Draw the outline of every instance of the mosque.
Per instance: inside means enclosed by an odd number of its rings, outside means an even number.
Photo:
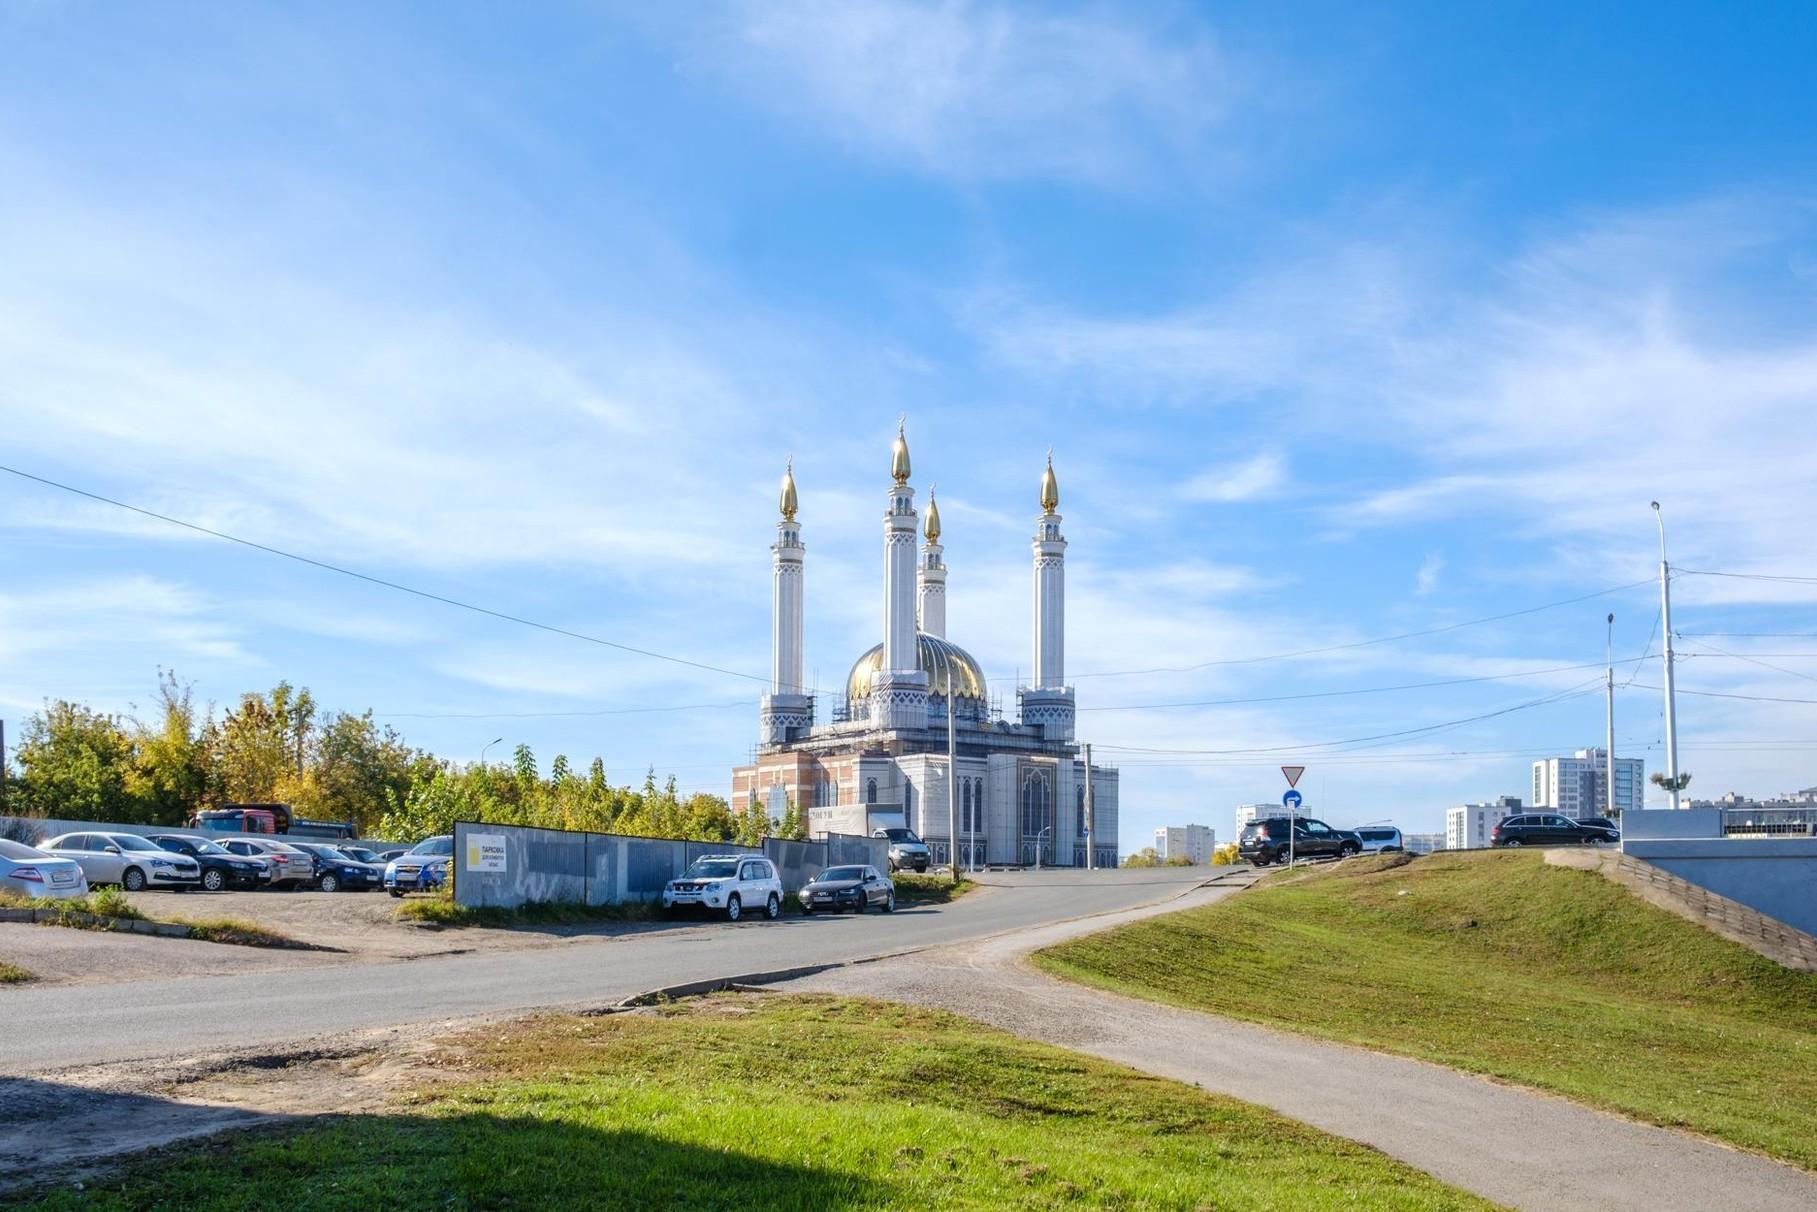
[[[908,446],[900,425],[892,453],[884,528],[883,639],[855,660],[829,722],[817,724],[816,699],[803,681],[804,546],[792,465],[783,477],[773,563],[772,665],[769,692],[761,700],[759,741],[753,762],[733,769],[732,804],[765,807],[771,816],[781,816],[789,800],[806,810],[810,833],[862,833],[905,824],[927,841],[937,863],[947,863],[956,843],[961,864],[1034,864],[1116,866],[1118,859],[1118,771],[1095,765],[1088,771],[1075,738],[1075,695],[1064,679],[1064,551],[1057,482],[1050,457],[1040,485],[1040,508],[1032,545],[1032,676],[1017,692],[1017,719],[1004,719],[992,704],[983,670],[973,656],[946,637],[946,580],[938,507],[930,494],[924,522],[915,510]]]

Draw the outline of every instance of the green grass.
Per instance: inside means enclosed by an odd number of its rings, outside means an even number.
[[[456,904],[450,890],[408,897],[396,908],[397,919],[453,927],[473,926],[499,928],[574,925],[597,923],[660,920],[660,906],[640,903],[593,906],[572,902],[532,902],[513,909],[493,906],[470,907]]]
[[[129,901],[119,889],[110,887],[97,890],[79,898],[22,898],[10,893],[0,893],[0,905],[52,911],[56,915],[53,920],[38,919],[38,924],[82,929],[109,930],[115,920],[150,920],[189,927],[189,938],[227,944],[284,948],[302,948],[306,945],[284,934],[242,919],[224,917],[200,920],[182,919],[151,919]],[[105,919],[100,923],[81,920],[75,914],[89,914]]]
[[[35,979],[35,974],[21,967],[4,961],[0,961],[0,985],[25,983]]]
[[[1695,1131],[1817,1170],[1817,975],[1794,972],[1634,896],[1594,872],[1548,866],[1539,853],[1431,855],[1397,867],[1392,856],[1271,878],[1253,890],[1205,908],[1166,915],[1043,950],[1035,962],[1057,975],[1147,998],[1425,1059],[1559,1093],[1656,1123]]]
[[[978,886],[973,881],[962,878],[956,885],[948,875],[899,872],[889,876],[894,885],[898,904],[907,905],[948,903]]]
[[[464,1063],[475,1080],[426,1089],[389,1115],[322,1117],[291,1130],[263,1129],[216,1142],[169,1148],[82,1193],[60,1190],[26,1206],[41,1212],[78,1208],[231,1210],[290,1207],[303,1191],[314,1208],[709,1209],[1051,1208],[1194,1209],[1422,1209],[1490,1207],[1397,1161],[1245,1104],[1008,1035],[954,1016],[884,1004],[817,997],[728,997],[689,1001],[651,1013],[594,1018],[557,1016],[473,1032]]]
[[[305,946],[289,936],[252,922],[230,917],[219,917],[199,920],[179,919],[179,923],[190,927],[190,939],[235,945],[283,948],[301,948]]]
[[[71,914],[88,914],[108,918],[143,920],[146,915],[131,903],[119,888],[105,887],[91,892],[82,897],[64,898],[25,898],[10,892],[0,892],[0,906],[32,908],[40,911],[49,910],[55,913],[59,920],[51,924],[65,925],[80,928],[107,928],[102,926],[93,926],[66,918]]]

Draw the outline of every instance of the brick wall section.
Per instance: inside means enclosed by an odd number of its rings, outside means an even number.
[[[1632,890],[1652,904],[1678,914],[1787,967],[1800,971],[1817,972],[1817,938],[1630,855],[1588,850],[1548,850],[1548,861],[1595,870]]]

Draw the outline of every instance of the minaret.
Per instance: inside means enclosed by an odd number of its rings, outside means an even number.
[[[1041,483],[1040,502],[1042,509],[1033,543],[1033,599],[1032,622],[1033,672],[1030,686],[1022,692],[1022,723],[1041,726],[1047,739],[1071,740],[1074,733],[1074,696],[1064,679],[1064,552],[1067,545],[1060,531],[1059,494],[1050,451]]]
[[[933,488],[930,486],[930,495],[923,530],[925,540],[919,572],[919,628],[926,635],[944,638],[946,629],[946,582],[947,570],[942,558],[943,548],[939,541],[941,534],[941,523]]]
[[[769,693],[763,697],[760,714],[762,743],[773,746],[782,745],[813,725],[813,703],[803,684],[804,549],[797,520],[798,500],[791,459],[781,484],[776,542],[773,546],[773,584],[772,673]]]
[[[913,506],[913,490],[908,483],[912,467],[901,421],[892,452],[892,480],[884,522],[885,550],[885,629],[881,667],[873,677],[870,709],[872,727],[884,729],[924,729],[927,725],[927,677],[920,668],[916,620],[916,513]]]

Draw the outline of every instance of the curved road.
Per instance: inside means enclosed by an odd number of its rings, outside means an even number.
[[[899,910],[896,914],[757,921],[569,938],[552,947],[399,961],[129,983],[0,990],[0,1076],[32,1076],[63,1068],[243,1047],[294,1046],[313,1037],[355,1029],[556,1007],[601,1006],[653,989],[765,972],[832,965],[924,947],[950,944],[1171,899],[1203,883],[1204,872],[1162,869],[1089,872],[1068,870],[990,874],[985,887],[947,906]]]

